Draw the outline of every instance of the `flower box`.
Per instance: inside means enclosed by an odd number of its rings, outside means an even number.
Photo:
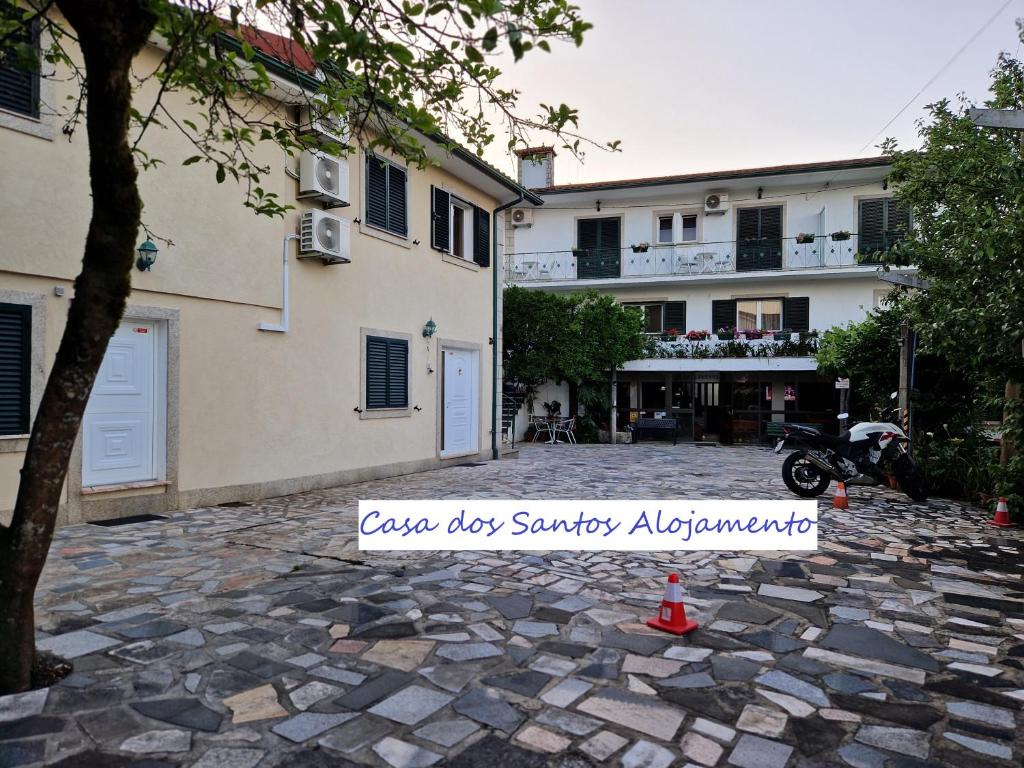
[[[634,253],[644,253],[648,251],[650,244],[645,242],[645,243],[634,244],[630,246]]]
[[[799,233],[796,237],[796,244],[814,244],[816,237],[814,234],[806,233]]]
[[[838,231],[831,233],[831,239],[834,241],[848,241],[851,237],[851,232],[847,231]]]

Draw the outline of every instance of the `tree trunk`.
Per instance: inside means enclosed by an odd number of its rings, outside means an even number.
[[[123,313],[130,290],[130,277],[142,205],[137,188],[137,171],[127,139],[132,95],[130,75],[131,62],[146,42],[157,18],[140,3],[115,0],[57,0],[57,5],[76,33],[84,59],[88,94],[86,117],[93,208],[82,263],[64,332],[32,428],[11,525],[0,529],[0,695],[28,689],[34,654],[33,594],[48,554],[67,468],[91,389],[111,337]]]

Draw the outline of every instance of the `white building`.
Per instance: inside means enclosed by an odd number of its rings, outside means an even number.
[[[837,399],[834,384],[815,374],[815,333],[865,317],[890,287],[879,280],[873,258],[896,242],[909,225],[908,212],[896,203],[884,179],[890,167],[884,157],[568,185],[554,184],[554,151],[548,147],[523,151],[520,161],[520,181],[544,199],[544,206],[518,209],[506,221],[506,282],[552,292],[593,288],[614,294],[621,302],[644,307],[648,332],[659,337],[658,357],[628,362],[617,378],[618,428],[638,416],[675,415],[682,435],[698,440],[749,441],[764,438],[770,422],[789,421],[836,426]],[[567,392],[546,387],[537,399],[567,401]],[[681,340],[690,331],[710,332],[706,342]],[[734,329],[735,341],[729,343],[723,329]]]

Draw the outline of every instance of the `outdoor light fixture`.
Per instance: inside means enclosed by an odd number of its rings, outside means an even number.
[[[435,322],[430,318],[424,326],[422,332],[423,337],[429,339],[435,334],[437,330],[437,326]]]
[[[136,264],[137,268],[141,271],[149,271],[157,259],[158,251],[158,247],[150,240],[148,239],[137,247],[138,257]]]
[[[763,187],[758,187],[757,192],[757,199],[762,199],[763,195]]]

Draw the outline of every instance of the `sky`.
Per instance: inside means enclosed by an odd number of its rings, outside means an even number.
[[[978,102],[986,98],[989,76],[1000,50],[1021,56],[1015,21],[1024,15],[1024,0],[1014,0],[878,139],[876,134],[1008,0],[576,0],[585,19],[593,24],[581,48],[562,43],[549,54],[536,50],[516,64],[509,58],[496,62],[504,69],[503,85],[521,89],[521,112],[533,116],[539,103],[566,103],[580,111],[580,133],[600,141],[621,139],[622,153],[589,150],[582,166],[566,150],[557,154],[555,184],[719,170],[877,155],[881,138],[893,135],[903,148],[917,146],[915,123],[928,103],[963,92]],[[484,157],[515,178],[515,165],[499,136]]]

